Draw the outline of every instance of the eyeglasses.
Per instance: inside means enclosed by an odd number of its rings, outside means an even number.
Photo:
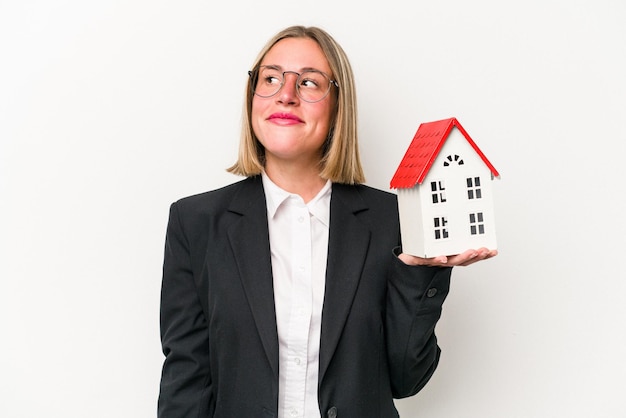
[[[339,87],[338,83],[323,72],[316,70],[309,70],[299,73],[292,71],[284,71],[280,68],[275,66],[261,66],[256,70],[247,72],[252,80],[251,85],[255,95],[265,98],[272,97],[280,91],[285,82],[285,74],[289,73],[297,75],[296,86],[296,91],[299,98],[307,102],[312,103],[318,102],[324,99],[328,94],[332,86]]]

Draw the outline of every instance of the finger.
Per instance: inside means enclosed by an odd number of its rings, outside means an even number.
[[[447,266],[448,260],[447,256],[440,256],[428,258],[424,258],[402,253],[397,257],[407,265],[413,265],[436,266]]]
[[[479,252],[476,250],[468,250],[464,252],[450,257],[449,258],[449,264],[457,266],[458,265],[463,265],[466,263],[470,262],[475,258],[479,256]]]
[[[462,266],[466,266],[470,265],[479,261],[486,260],[490,258],[494,257],[498,254],[498,250],[490,250],[486,248],[482,248],[476,251],[475,255],[464,261],[462,261],[457,265]]]

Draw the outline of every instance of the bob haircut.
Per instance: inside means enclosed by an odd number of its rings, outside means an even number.
[[[333,118],[320,163],[320,176],[335,183],[352,184],[364,183],[365,179],[359,155],[357,131],[357,107],[353,73],[348,58],[341,46],[325,31],[316,27],[292,26],[277,33],[261,50],[254,63],[252,71],[255,72],[270,49],[281,40],[287,38],[310,38],[319,45],[329,64],[333,79],[340,85],[331,92],[337,99]],[[260,175],[264,168],[265,151],[252,129],[251,118],[252,101],[254,96],[253,87],[255,80],[249,77],[246,89],[246,97],[242,117],[242,128],[237,162],[226,171],[244,176]]]

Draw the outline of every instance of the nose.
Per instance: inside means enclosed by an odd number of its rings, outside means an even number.
[[[297,73],[289,72],[285,72],[283,75],[283,85],[280,90],[277,98],[280,103],[292,104],[297,102],[299,99],[296,86],[297,80],[299,76]]]

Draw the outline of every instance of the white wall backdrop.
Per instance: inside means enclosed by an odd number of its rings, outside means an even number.
[[[0,417],[133,417],[154,417],[162,356],[159,345],[158,320],[161,265],[168,206],[173,200],[238,180],[223,170],[235,160],[245,73],[262,44],[275,32],[291,24],[319,25],[332,33],[348,52],[357,76],[360,111],[361,149],[369,184],[385,189],[419,123],[456,116],[502,174],[495,190],[500,256],[481,265],[456,269],[438,332],[443,352],[440,367],[427,387],[413,398],[397,402],[403,418],[625,417],[626,361],[625,211],[626,3],[620,0],[436,1],[331,1],[266,3],[248,0],[226,2],[143,0],[80,1],[0,1]]]

